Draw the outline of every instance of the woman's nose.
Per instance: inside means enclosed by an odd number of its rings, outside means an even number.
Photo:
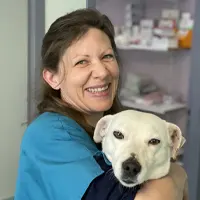
[[[93,70],[92,74],[94,78],[98,78],[103,79],[109,75],[109,72],[107,68],[106,64],[104,64],[104,63],[100,61],[98,62],[93,66]]]

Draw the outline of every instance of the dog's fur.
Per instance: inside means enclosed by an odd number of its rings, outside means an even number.
[[[160,178],[168,174],[170,166],[170,158],[176,158],[177,152],[183,145],[185,143],[185,139],[182,135],[181,130],[174,124],[165,121],[155,115],[147,113],[131,110],[126,110],[114,115],[108,115],[100,119],[97,124],[94,134],[94,141],[98,143],[102,142],[102,150],[112,165],[115,177],[121,182],[121,184],[127,187],[133,187],[136,185],[141,184],[148,180]],[[116,133],[118,138],[115,137]]]

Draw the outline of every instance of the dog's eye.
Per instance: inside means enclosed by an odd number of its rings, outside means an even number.
[[[151,145],[156,145],[160,143],[160,140],[158,139],[153,139],[149,140],[148,144]]]
[[[119,131],[114,131],[113,134],[117,139],[124,139],[124,135]]]

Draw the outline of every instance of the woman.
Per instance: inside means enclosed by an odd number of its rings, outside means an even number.
[[[115,113],[121,110],[117,97],[117,91],[119,79],[119,59],[114,39],[114,30],[112,25],[108,18],[96,11],[88,9],[81,9],[68,14],[57,19],[51,26],[44,38],[42,48],[42,72],[44,89],[41,101],[38,107],[39,111],[39,115],[28,127],[24,135],[21,146],[21,151],[16,191],[15,200],[77,200],[81,199],[90,200],[118,199],[155,200],[165,199],[170,200],[181,200],[177,195],[183,196],[183,190],[186,179],[186,175],[182,168],[175,165],[172,166],[170,175],[166,178],[146,183],[139,191],[139,187],[129,190],[120,186],[115,178],[111,178],[110,167],[100,149],[92,140],[93,132],[96,122],[104,115],[110,113]]]

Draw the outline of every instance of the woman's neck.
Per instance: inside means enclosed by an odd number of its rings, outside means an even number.
[[[102,116],[103,118],[103,114],[105,113],[101,112],[103,113],[97,113],[89,115],[85,115],[85,119],[90,126],[95,127],[97,123],[100,119]]]

